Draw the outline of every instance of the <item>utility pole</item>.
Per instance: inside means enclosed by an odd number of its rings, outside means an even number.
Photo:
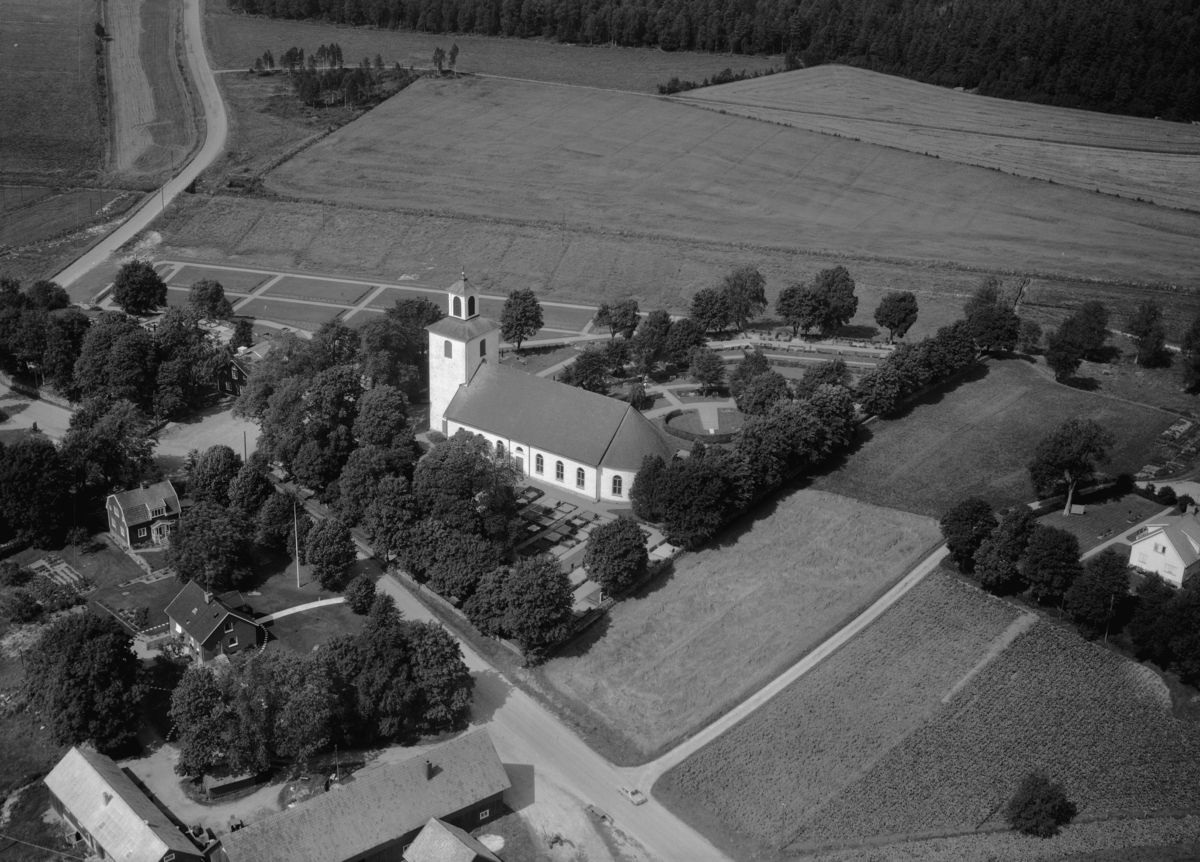
[[[248,463],[247,433],[244,429],[243,434],[244,463]]]
[[[1106,626],[1104,638],[1104,642],[1107,643],[1109,628],[1115,600],[1115,594],[1110,595],[1110,608],[1106,622]]]
[[[300,577],[299,548],[298,539],[298,523],[297,504],[294,498],[293,504],[294,514],[294,550],[296,565],[296,570],[297,588],[301,588]]]

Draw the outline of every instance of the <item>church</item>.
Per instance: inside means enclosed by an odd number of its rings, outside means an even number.
[[[427,327],[429,334],[430,428],[451,436],[461,429],[485,437],[499,452],[511,455],[522,474],[598,502],[627,503],[632,483],[644,457],[655,454],[669,460],[676,450],[649,419],[625,402],[499,364],[500,324],[480,316],[478,293],[465,276],[448,289],[447,317]]]

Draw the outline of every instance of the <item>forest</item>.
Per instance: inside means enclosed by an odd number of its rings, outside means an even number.
[[[428,32],[553,39],[560,42],[655,47],[666,50],[785,54],[806,66],[840,63],[991,96],[1063,106],[1184,121],[1200,119],[1200,5],[1192,0],[858,0],[228,0],[232,9],[279,18],[327,20],[334,23]]]

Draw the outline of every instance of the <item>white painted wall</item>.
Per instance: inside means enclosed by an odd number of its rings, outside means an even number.
[[[449,421],[449,436],[461,429],[485,438],[493,448],[499,440],[508,454],[522,457],[526,474],[546,483],[561,488],[567,492],[594,500],[600,499],[597,483],[598,471],[596,467],[580,463],[560,455],[530,446],[522,441],[507,439],[487,431]],[[581,489],[576,483],[576,471],[580,469],[584,470],[584,485]],[[556,464],[560,460],[563,464],[563,481],[556,479]],[[536,459],[539,454],[543,457],[544,467],[542,474],[536,471]],[[523,451],[517,452],[518,446]]]
[[[1156,573],[1166,581],[1178,587],[1182,586],[1185,569],[1183,561],[1172,545],[1161,532],[1143,538],[1131,544],[1130,565]]]
[[[444,431],[443,424],[445,411],[461,384],[467,383],[483,360],[498,361],[500,339],[498,328],[467,342],[451,339],[429,332],[430,416],[430,429]],[[445,357],[445,346],[449,342],[451,346],[451,357]],[[487,346],[481,354],[480,347],[481,343]]]
[[[608,468],[601,468],[600,500],[608,502],[629,503],[629,494],[637,471],[625,471]],[[622,480],[622,492],[619,496],[612,493],[612,480],[614,476],[619,476]]]

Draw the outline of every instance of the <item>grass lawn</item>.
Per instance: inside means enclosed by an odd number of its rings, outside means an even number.
[[[367,307],[371,309],[381,309],[386,310],[392,308],[396,302],[407,299],[418,299],[423,298],[441,305],[446,302],[446,295],[444,290],[423,289],[417,288],[392,288],[381,293],[370,302]],[[448,287],[451,282],[447,282],[446,287]]]
[[[301,654],[307,654],[337,636],[355,634],[362,628],[365,617],[356,615],[344,604],[323,607],[294,614],[267,624],[269,643],[275,643]]]
[[[101,603],[114,610],[149,608],[148,629],[167,623],[165,609],[181,590],[183,586],[174,576],[150,583],[142,583],[107,587],[88,596],[93,605]],[[111,616],[106,611],[97,607],[94,612],[102,616]]]
[[[111,587],[141,577],[145,574],[129,557],[97,536],[90,552],[79,552],[71,546],[52,549],[29,548],[9,558],[21,565],[27,565],[50,554],[55,554],[79,572],[97,588]]]
[[[268,289],[264,295],[272,297],[290,297],[322,302],[350,305],[356,304],[372,288],[367,285],[340,281],[292,276],[285,276]]]
[[[578,351],[575,347],[567,345],[544,348],[531,348],[523,350],[519,353],[514,350],[506,352],[500,361],[502,365],[507,365],[534,374],[556,365],[564,360],[578,356]]]
[[[1082,551],[1086,553],[1089,549],[1119,536],[1126,536],[1132,532],[1135,524],[1158,515],[1169,507],[1132,494],[1117,499],[1085,495],[1077,496],[1073,503],[1086,506],[1086,514],[1063,516],[1061,509],[1043,516],[1038,520],[1042,524],[1069,532],[1077,537]]]
[[[669,423],[671,427],[697,434],[705,435],[710,432],[700,421],[698,412],[694,410],[688,410],[673,419]],[[734,409],[723,408],[718,411],[719,423],[717,433],[729,433],[739,428],[744,424],[745,415]]]
[[[260,285],[270,277],[268,273],[245,270],[237,270],[219,269],[189,264],[182,268],[168,280],[168,285],[189,287],[200,280],[209,279],[219,282],[227,293],[249,293],[256,287]]]
[[[281,300],[254,299],[237,310],[239,316],[265,319],[279,322],[303,329],[314,331],[327,322],[332,320],[345,311],[341,307],[330,305],[317,305]]]
[[[728,710],[834,631],[901,576],[939,537],[932,520],[805,488],[779,497],[727,532],[718,545],[680,557],[668,573],[613,608],[609,615],[537,672],[548,687],[565,697],[584,725],[615,740],[616,757],[641,761]]]
[[[541,842],[537,841],[533,830],[520,813],[513,812],[505,815],[472,832],[476,839],[481,839],[485,836],[496,836],[504,840],[503,847],[498,852],[504,860],[514,860],[514,862],[555,862],[555,856],[548,852]]]
[[[938,711],[943,700],[977,663],[1012,638],[1014,621],[1034,619],[1013,606],[949,576],[934,572],[832,657],[795,682],[744,721],[665,774],[654,786],[654,795],[736,859],[788,843],[798,827],[823,802],[859,778],[893,746],[927,722]]]
[[[873,422],[861,429],[856,448],[838,465],[813,481],[814,487],[873,503],[937,517],[963,497],[976,494],[1001,507],[1035,499],[1026,468],[1030,453],[1043,436],[1069,418],[1090,417],[1114,433],[1117,442],[1104,469],[1109,473],[1136,472],[1153,453],[1156,436],[1174,421],[1169,414],[1084,392],[1052,382],[1023,360],[990,360],[948,387],[933,392],[913,404],[896,418]]]

